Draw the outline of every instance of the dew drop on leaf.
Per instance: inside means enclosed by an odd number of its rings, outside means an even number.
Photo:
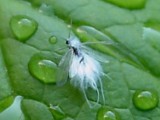
[[[55,36],[51,36],[49,39],[49,41],[51,44],[55,44],[57,42],[57,38]]]
[[[160,31],[160,23],[158,22],[152,21],[148,21],[145,23],[145,27],[150,28],[155,30]]]
[[[133,102],[136,108],[140,109],[141,110],[149,110],[153,109],[157,106],[159,101],[158,100],[158,96],[157,92],[153,91],[150,91],[146,90],[148,91],[144,90],[138,90],[134,93],[133,98]]]
[[[49,5],[44,3],[43,2],[40,6],[38,11],[43,14],[45,15],[52,16],[54,15],[54,11],[51,5]]]
[[[130,9],[136,9],[143,8],[145,6],[146,0],[133,0],[135,1],[131,0],[104,0],[104,1],[112,3],[118,6]]]
[[[56,81],[56,77],[55,77],[57,69],[57,65],[52,61],[47,58],[46,57],[46,56],[41,55],[37,54],[33,56],[30,60],[28,65],[30,73],[35,77],[41,81],[45,83],[55,83]]]
[[[28,39],[36,32],[38,25],[36,21],[31,18],[27,16],[19,15],[15,16],[13,16],[10,21],[10,27],[12,31],[15,36],[19,41],[24,42]]]
[[[50,110],[52,114],[56,120],[60,120],[64,118],[65,118],[65,114],[61,108],[59,107],[61,106],[56,106],[50,105]]]
[[[120,120],[119,114],[114,110],[106,107],[101,107],[98,111],[97,116],[97,120]]]

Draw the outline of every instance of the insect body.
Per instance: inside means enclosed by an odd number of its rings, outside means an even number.
[[[64,73],[64,75],[69,75],[70,80],[71,84],[80,89],[84,94],[86,100],[90,107],[92,107],[91,103],[90,103],[86,94],[86,90],[89,88],[91,88],[97,92],[97,104],[99,101],[99,90],[98,85],[100,86],[101,92],[103,99],[104,99],[102,84],[101,79],[102,74],[103,76],[103,71],[101,66],[100,64],[88,50],[87,52],[87,47],[83,46],[83,44],[76,38],[70,38],[66,40],[66,44],[68,45],[69,50],[64,56],[60,62],[59,67],[60,65],[61,69]],[[65,79],[66,81],[66,77],[61,79]]]

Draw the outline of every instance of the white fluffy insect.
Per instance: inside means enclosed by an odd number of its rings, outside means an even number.
[[[60,72],[58,76],[59,76],[58,79],[64,83],[67,81],[69,75],[70,81],[70,83],[74,86],[80,89],[83,93],[86,100],[88,104],[91,108],[93,107],[88,99],[86,92],[87,88],[91,88],[96,91],[97,95],[97,99],[96,103],[100,102],[99,101],[100,92],[99,90],[100,88],[103,100],[104,102],[105,100],[103,90],[103,86],[101,80],[101,78],[104,73],[100,63],[99,62],[91,52],[85,45],[84,47],[85,42],[84,44],[80,42],[78,38],[74,37],[69,37],[66,41],[66,43],[69,49],[66,53],[62,58],[59,64],[59,72]]]

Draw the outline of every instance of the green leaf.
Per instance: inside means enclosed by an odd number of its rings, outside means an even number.
[[[0,112],[4,110],[9,106],[12,104],[13,100],[12,92],[11,83],[9,81],[9,77],[7,71],[7,69],[5,65],[6,65],[5,62],[3,54],[1,48],[0,51],[0,74],[1,72],[0,77],[0,92],[1,90],[0,95]]]
[[[19,95],[24,97],[21,103],[21,107],[25,120],[51,120],[55,119],[60,120],[75,120],[104,119],[108,120],[112,119],[129,120],[160,120],[160,106],[159,102],[160,94],[160,61],[160,21],[159,8],[160,0],[137,0],[133,1],[129,0],[126,2],[115,0],[106,0],[102,1],[98,0],[33,0],[26,0],[22,1],[16,0],[0,0],[0,67],[0,111],[4,111],[13,102],[13,98]],[[105,41],[112,44],[107,45],[105,44],[88,45],[90,48],[95,50],[95,54],[106,61],[110,63],[102,63],[104,71],[109,77],[102,77],[105,100],[106,100],[104,105],[103,101],[101,96],[100,101],[98,105],[91,109],[85,100],[83,93],[79,89],[74,87],[68,82],[63,86],[57,86],[55,83],[57,68],[57,66],[61,58],[67,50],[64,38],[65,39],[70,35],[78,37],[83,42],[98,42]],[[91,102],[95,103],[97,96],[94,91],[88,89],[87,92],[88,97]],[[148,94],[140,97],[138,91],[147,91]],[[72,20],[72,28],[67,27],[71,24]]]
[[[31,120],[29,119],[38,120],[45,120],[45,119],[49,120],[53,120],[53,117],[51,113],[49,112],[48,107],[41,103],[33,100],[29,100],[25,99],[22,101],[22,109],[25,115],[25,120]]]

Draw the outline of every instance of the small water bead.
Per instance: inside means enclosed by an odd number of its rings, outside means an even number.
[[[145,27],[150,28],[155,30],[160,31],[160,23],[158,22],[152,21],[148,21],[145,23]]]
[[[97,120],[120,120],[119,114],[114,110],[112,109],[110,109],[106,107],[101,107],[98,111],[97,116]]]
[[[55,75],[56,77],[57,66],[54,62],[50,60],[45,56],[38,54],[37,54],[33,56],[30,60],[28,65],[30,73],[35,77],[41,81],[45,83],[54,83],[56,82],[56,78]]]
[[[40,6],[38,11],[43,14],[49,16],[54,16],[54,10],[52,6],[45,3],[42,3]]]
[[[104,1],[112,3],[118,6],[130,9],[136,9],[143,8],[145,6],[146,0],[133,0],[135,1],[131,0],[104,0]]]
[[[60,120],[66,117],[65,113],[63,111],[60,107],[61,106],[53,106],[51,103],[50,106],[50,111],[51,111],[53,115],[56,120]]]
[[[57,42],[57,38],[55,36],[51,36],[49,39],[49,41],[51,44],[55,44]]]
[[[157,92],[153,91],[150,91],[146,90],[148,91],[144,90],[138,90],[134,93],[133,98],[133,102],[136,108],[140,109],[141,110],[150,110],[155,108],[158,104],[159,100],[158,101],[158,96]]]
[[[38,25],[36,21],[31,18],[27,16],[19,15],[15,16],[13,16],[10,21],[10,26],[13,33],[18,40],[24,42],[32,36],[36,31],[38,27]]]

